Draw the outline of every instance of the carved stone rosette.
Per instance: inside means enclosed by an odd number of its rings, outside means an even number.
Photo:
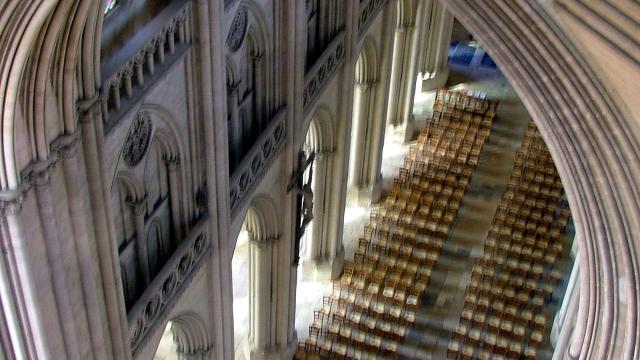
[[[125,140],[123,148],[123,159],[127,166],[134,167],[143,159],[148,149],[150,143],[153,127],[150,115],[146,111],[141,111],[136,116]]]

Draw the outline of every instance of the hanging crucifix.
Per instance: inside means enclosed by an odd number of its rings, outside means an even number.
[[[300,151],[298,158],[298,169],[293,173],[291,181],[287,188],[287,192],[294,190],[296,193],[296,229],[294,249],[294,266],[299,264],[301,240],[304,234],[306,228],[313,218],[313,192],[312,188],[313,170],[312,165],[316,154],[312,152],[307,158],[305,151]],[[304,177],[307,168],[309,168],[308,178],[306,184]]]

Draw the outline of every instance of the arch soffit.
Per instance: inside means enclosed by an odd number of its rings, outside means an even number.
[[[48,1],[19,1],[6,3],[0,18],[0,40],[4,66],[0,71],[0,91],[3,95],[1,100],[0,115],[3,130],[0,156],[2,163],[0,170],[0,188],[4,190],[17,189],[20,184],[20,171],[17,167],[15,159],[14,137],[15,121],[19,119],[27,124],[27,137],[32,145],[32,152],[30,156],[34,161],[45,160],[49,157],[49,144],[52,140],[47,134],[45,123],[45,94],[65,94],[55,98],[56,104],[60,109],[62,122],[59,127],[67,133],[75,132],[76,110],[76,99],[73,95],[73,89],[76,83],[75,68],[79,65],[85,68],[84,61],[87,57],[87,53],[94,54],[93,41],[86,41],[88,36],[94,33],[100,17],[94,15],[100,4],[88,0],[77,2],[69,0],[60,2]],[[30,109],[23,117],[17,117],[18,108]],[[86,80],[91,79],[95,66],[86,72]],[[88,97],[94,96],[96,87],[93,83],[92,90],[84,94]],[[61,75],[51,77],[55,72]],[[53,86],[47,87],[50,82]]]
[[[184,160],[181,157],[185,154],[183,150],[184,148],[176,126],[176,121],[170,112],[162,106],[154,104],[143,104],[139,110],[149,112],[154,122],[154,140],[158,138],[164,156],[168,159],[175,159],[180,161]]]
[[[366,37],[363,42],[357,59],[355,75],[357,83],[363,84],[368,83],[375,83],[378,79],[378,75],[377,52],[375,43],[370,37]]]
[[[244,220],[246,228],[250,235],[250,239],[262,243],[278,239],[280,237],[279,220],[277,209],[272,199],[264,195],[260,195],[253,198],[249,206]]]
[[[174,340],[177,344],[179,351],[184,354],[193,354],[210,350],[212,346],[212,340],[205,323],[199,315],[193,312],[187,312],[179,315],[170,320],[172,324],[172,332],[174,336]]]
[[[250,21],[248,28],[244,46],[249,46],[251,56],[263,55],[271,51],[270,40],[272,37],[264,17],[260,8],[254,1],[246,0],[240,5],[246,7],[249,15]]]
[[[305,143],[311,147],[311,149],[317,153],[325,153],[335,151],[335,130],[333,116],[330,109],[325,106],[321,105],[314,112],[311,118],[306,135]]]
[[[138,180],[135,174],[130,171],[126,170],[122,170],[117,173],[112,186],[112,193],[116,188],[118,186],[122,186],[126,193],[127,197],[127,201],[134,203],[142,201],[145,197],[145,190],[142,183]]]
[[[415,24],[416,14],[417,7],[416,0],[399,0],[397,3],[397,9],[396,28],[403,28],[412,26]]]
[[[640,272],[637,246],[633,243],[635,236],[640,230],[640,185],[634,175],[640,173],[640,141],[626,130],[628,121],[607,92],[599,77],[586,63],[572,41],[561,29],[541,3],[522,1],[498,3],[489,6],[482,0],[452,0],[446,4],[458,19],[480,40],[513,85],[538,127],[549,148],[565,188],[575,222],[579,249],[581,298],[576,329],[569,352],[574,358],[627,359],[640,357],[640,346],[638,339]]]

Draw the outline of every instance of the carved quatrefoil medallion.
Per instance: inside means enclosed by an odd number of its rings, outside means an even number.
[[[124,156],[124,160],[127,166],[132,167],[136,166],[144,157],[148,149],[152,131],[152,122],[148,113],[145,112],[141,112],[137,114],[132,126],[130,129],[125,142],[123,150]]]

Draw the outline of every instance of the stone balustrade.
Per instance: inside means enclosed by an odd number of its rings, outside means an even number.
[[[190,23],[189,25],[190,0],[183,0],[173,2],[146,25],[123,47],[112,56],[104,62],[101,70],[103,82],[102,92],[103,100],[103,111],[106,131],[110,130],[122,115],[133,106],[160,76],[164,72],[184,54],[191,44]]]
[[[338,33],[327,47],[323,53],[305,75],[305,87],[303,95],[303,105],[305,114],[309,113],[322,91],[340,68],[345,58],[345,34],[344,30]]]
[[[376,17],[379,11],[383,8],[387,1],[385,0],[360,0],[360,15],[358,25],[358,32],[359,36],[363,36],[368,28]]]
[[[134,358],[143,347],[148,339],[152,337],[158,328],[162,324],[181,295],[183,295],[187,286],[191,283],[198,271],[206,261],[207,255],[211,250],[211,244],[208,233],[208,216],[204,216],[180,244],[161,270],[151,282],[140,298],[127,314],[129,327],[130,343]]]
[[[230,206],[233,218],[237,213],[237,211],[248,198],[274,161],[279,153],[283,148],[286,141],[286,108],[282,107],[278,112],[247,154],[235,170],[230,179]]]

